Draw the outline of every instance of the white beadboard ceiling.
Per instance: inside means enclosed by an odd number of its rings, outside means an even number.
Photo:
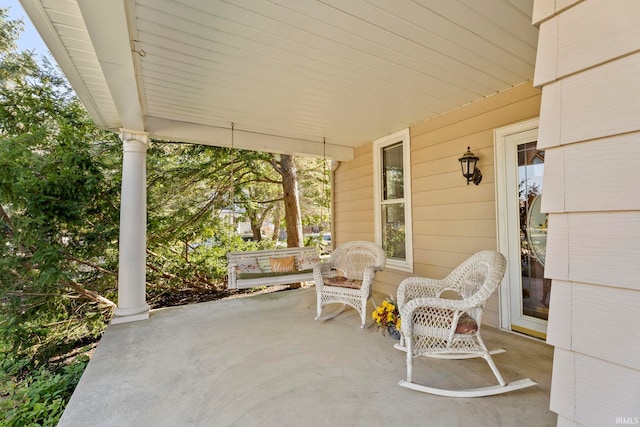
[[[538,31],[531,23],[533,0],[78,0],[20,0],[98,127],[149,132],[152,137],[225,146],[231,145],[230,123],[234,123],[234,147],[330,157],[345,160],[353,157],[353,148],[398,130],[528,81],[533,77]]]

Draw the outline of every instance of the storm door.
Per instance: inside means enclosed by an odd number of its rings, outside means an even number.
[[[527,122],[529,126],[512,127],[496,131],[496,161],[498,178],[497,182],[499,250],[508,258],[508,268],[502,285],[501,298],[501,321],[502,327],[542,338],[546,337],[551,280],[544,277],[547,231],[547,214],[541,212],[541,203],[544,186],[544,151],[537,148],[537,122]]]

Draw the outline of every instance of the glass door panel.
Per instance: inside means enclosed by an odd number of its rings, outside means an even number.
[[[547,214],[540,211],[541,197],[543,189],[544,157],[544,151],[536,149],[536,141],[517,145],[518,174],[519,233],[521,277],[520,283],[521,291],[521,300],[519,317],[530,317],[546,321],[548,317],[548,309],[551,284],[551,280],[544,277],[547,229]]]

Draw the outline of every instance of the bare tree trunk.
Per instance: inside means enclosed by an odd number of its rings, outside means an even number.
[[[274,216],[273,215],[274,227],[272,239],[276,243],[279,239],[280,231],[281,209],[280,204],[278,204],[275,209]]]
[[[257,209],[253,210],[247,209],[247,212],[254,241],[262,241],[262,227],[266,218],[271,210],[272,210],[272,206],[268,206],[267,208],[261,210]]]
[[[250,224],[251,228],[254,242],[255,241],[261,241],[262,239],[261,232],[261,228],[262,222],[254,222],[252,220]]]
[[[285,212],[285,218],[287,234],[287,247],[299,247],[303,246],[301,212],[299,202],[299,197],[297,175],[297,170],[295,165],[293,156],[282,154],[280,157],[280,164],[282,171]]]

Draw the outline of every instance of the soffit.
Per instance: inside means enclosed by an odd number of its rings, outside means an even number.
[[[385,0],[348,1],[338,0],[182,0],[141,0],[98,2],[91,0],[22,0],[25,8],[97,124],[104,128],[127,128],[149,132],[156,137],[229,146],[231,122],[235,129],[235,147],[317,155],[325,151],[333,158],[349,158],[354,147],[533,79],[538,30],[531,25],[532,0],[424,0],[393,2]]]

